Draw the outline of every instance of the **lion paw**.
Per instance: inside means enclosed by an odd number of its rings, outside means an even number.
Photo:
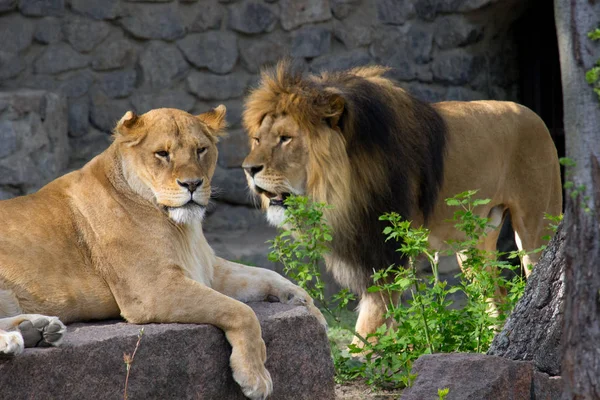
[[[58,346],[62,341],[67,327],[56,317],[52,317],[39,315],[33,318],[28,319],[22,322],[18,325],[18,329],[23,337],[25,347],[41,347]]]
[[[23,338],[19,332],[0,332],[0,356],[15,356],[20,354],[24,351],[24,347],[25,347]]]
[[[235,347],[233,349],[231,359],[231,365],[234,379],[240,386],[245,396],[253,400],[264,400],[272,393],[273,387],[272,380],[269,371],[263,366],[266,359],[266,349],[262,342],[261,357],[254,359],[243,359]]]
[[[277,297],[281,303],[287,304],[305,306],[310,313],[317,318],[320,324],[327,328],[327,323],[324,317],[319,309],[314,304],[313,300],[307,292],[303,289],[291,283],[290,283],[281,291],[281,295]]]

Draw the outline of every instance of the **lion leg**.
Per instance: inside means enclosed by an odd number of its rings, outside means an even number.
[[[219,292],[243,302],[258,301],[266,301],[305,306],[308,310],[323,326],[327,325],[325,319],[320,311],[314,304],[313,300],[305,290],[294,284],[274,271],[263,268],[247,266],[216,257],[212,287]]]
[[[525,224],[525,216],[518,209],[514,211],[511,208],[511,221],[513,225],[515,236],[515,241],[519,250],[529,252],[523,256],[522,255],[521,262],[527,279],[541,256],[541,252],[533,253],[531,251],[540,247],[546,243],[543,239],[543,235],[552,235],[552,232],[547,228],[548,224],[545,224],[541,217],[537,224]]]
[[[361,348],[365,345],[362,339],[365,339],[372,343],[376,341],[375,337],[367,338],[368,335],[374,333],[381,325],[386,324],[389,328],[394,322],[392,318],[386,318],[385,316],[391,303],[397,304],[400,294],[398,293],[392,293],[391,298],[388,297],[381,292],[377,292],[371,293],[365,292],[361,297],[358,309],[359,313],[355,328],[355,332],[361,337],[353,336],[352,344]]]
[[[230,363],[234,379],[240,386],[245,396],[254,400],[264,400],[272,391],[272,379],[264,364],[266,360],[266,347],[262,337],[260,324],[253,310],[245,304],[184,276],[180,267],[165,268],[159,275],[158,279],[150,280],[128,279],[122,276],[116,278],[110,287],[115,289],[121,285],[132,291],[112,290],[125,320],[132,323],[180,323],[211,324],[224,331],[226,337],[232,348]]]

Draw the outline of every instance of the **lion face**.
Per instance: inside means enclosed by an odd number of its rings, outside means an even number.
[[[253,191],[261,196],[262,204],[267,210],[267,217],[270,223],[277,226],[282,225],[284,218],[284,201],[289,194],[304,195],[306,191],[308,158],[309,158],[307,138],[298,125],[291,117],[284,115],[267,115],[263,119],[258,130],[250,136],[251,146],[250,154],[243,161],[243,166],[249,186]]]
[[[157,205],[168,214],[171,219],[177,223],[187,223],[203,218],[211,193],[211,179],[215,169],[218,153],[216,145],[218,135],[224,127],[225,106],[220,106],[212,111],[196,116],[174,109],[156,109],[138,117],[131,111],[127,112],[118,124],[116,130],[116,136],[122,157],[122,166],[124,175],[130,187],[141,196]]]

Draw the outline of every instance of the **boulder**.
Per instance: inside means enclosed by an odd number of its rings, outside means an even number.
[[[284,30],[292,30],[304,24],[325,21],[331,19],[332,16],[330,6],[328,0],[280,0],[281,14],[281,23]]]
[[[0,385],[3,397],[15,400],[37,398],[43,393],[43,398],[70,399],[92,398],[97,400],[122,398],[126,373],[123,356],[134,351],[140,329],[144,330],[129,376],[128,394],[131,399],[245,399],[239,387],[233,380],[229,364],[231,350],[222,331],[212,325],[170,324],[157,324],[137,325],[113,321],[70,325],[62,346],[58,348],[40,348],[28,349],[17,358],[0,360]],[[266,365],[273,379],[274,390],[269,399],[316,399],[325,400],[334,398],[333,366],[326,333],[314,317],[303,308],[273,303],[256,303],[251,305],[260,320],[268,356]]]
[[[483,399],[506,400],[520,399],[535,400],[547,400],[560,399],[562,391],[562,381],[560,377],[551,377],[535,370],[531,362],[513,361],[500,357],[481,354],[463,353],[446,353],[421,356],[414,364],[412,371],[417,377],[412,386],[404,391],[401,400],[417,400],[438,398],[438,389],[448,388],[449,392],[445,400],[478,400]]]
[[[160,41],[152,41],[146,46],[139,59],[139,65],[141,69],[144,84],[154,89],[171,87],[176,81],[182,79],[187,73],[190,67],[177,47]]]
[[[26,90],[11,92],[0,92],[0,140],[2,144],[0,152],[0,184],[6,184],[18,186],[38,187],[57,177],[67,165],[69,156],[67,100],[62,96],[44,91]]]

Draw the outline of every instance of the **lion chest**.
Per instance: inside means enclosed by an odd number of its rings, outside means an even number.
[[[195,226],[188,226],[184,231],[182,236],[180,254],[179,252],[180,264],[187,277],[210,287],[213,279],[215,258],[213,250],[209,245],[204,236],[201,227]]]

